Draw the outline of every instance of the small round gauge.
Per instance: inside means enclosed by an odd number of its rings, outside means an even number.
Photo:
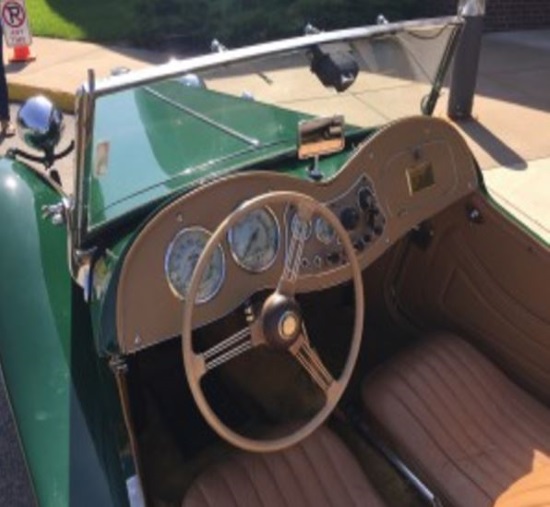
[[[319,216],[315,221],[315,235],[318,240],[322,243],[326,245],[330,244],[335,238],[335,232],[333,228],[326,220]]]
[[[257,273],[267,270],[273,263],[276,257],[279,246],[279,227],[275,216],[269,208],[260,208],[249,213],[229,230],[228,239],[231,249],[231,253],[237,264],[249,271]]]
[[[299,238],[303,238],[304,241],[306,241],[311,237],[312,229],[311,221],[305,221],[300,219],[297,213],[295,213],[292,218],[291,223],[291,229],[293,236]]]
[[[182,300],[186,297],[195,267],[203,250],[211,235],[208,231],[198,227],[192,227],[179,231],[168,246],[165,258],[165,276],[172,291]],[[222,248],[218,245],[205,271],[196,296],[196,303],[203,303],[213,298],[220,288],[224,277],[225,261]]]

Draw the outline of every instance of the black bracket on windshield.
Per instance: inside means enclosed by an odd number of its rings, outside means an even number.
[[[54,153],[53,149],[45,151],[45,155],[41,156],[34,155],[18,148],[11,148],[6,152],[7,157],[14,159],[20,158],[44,165],[45,169],[48,174],[57,184],[61,185],[61,180],[58,171],[52,168],[55,161],[65,157],[73,151],[75,146],[74,141],[71,141],[67,148],[56,154]]]
[[[310,69],[319,79],[325,87],[332,87],[338,92],[343,92],[354,83],[359,71],[358,63],[355,60],[349,53],[340,50],[328,51],[324,51],[318,46],[314,46],[311,50],[311,64]]]

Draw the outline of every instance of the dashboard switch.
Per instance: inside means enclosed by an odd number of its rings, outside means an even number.
[[[345,229],[350,231],[355,229],[359,222],[360,217],[358,212],[356,208],[352,207],[344,208],[340,214],[340,220]]]
[[[353,245],[355,250],[358,252],[362,252],[365,248],[365,244],[362,239],[357,239],[354,243]]]

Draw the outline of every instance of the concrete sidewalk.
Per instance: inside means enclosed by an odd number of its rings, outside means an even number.
[[[531,31],[488,34],[484,35],[474,109],[474,119],[456,124],[462,131],[482,168],[486,185],[495,200],[520,220],[524,222],[550,245],[550,87],[550,30]]]
[[[107,76],[117,67],[125,67],[131,70],[164,63],[170,58],[170,54],[118,46],[111,46],[38,37],[34,37],[30,55],[37,57],[32,61],[21,63],[6,63],[6,72],[9,88],[10,100],[21,101],[37,93],[47,94],[60,108],[67,112],[74,111],[74,94],[78,87],[87,80],[87,71],[92,68],[99,78]],[[10,55],[10,48],[4,48],[6,60]]]
[[[550,80],[550,30],[485,34],[483,42],[473,120],[456,123],[483,169],[488,188],[497,201],[518,218],[524,221],[550,245],[550,92],[547,84]],[[11,100],[22,100],[35,93],[43,93],[49,96],[65,111],[73,111],[75,91],[86,78],[88,69],[94,69],[98,78],[108,76],[116,67],[125,67],[132,70],[166,62],[172,56],[167,53],[35,37],[31,51],[38,58],[30,63],[10,64],[6,66]],[[445,89],[436,111],[437,115],[446,117],[447,94]]]

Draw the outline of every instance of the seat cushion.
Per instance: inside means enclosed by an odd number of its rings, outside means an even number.
[[[364,382],[362,394],[366,412],[406,462],[410,464],[441,496],[457,506],[472,507],[493,506],[502,495],[525,478],[531,485],[547,476],[536,471],[550,465],[550,410],[515,385],[498,369],[473,347],[454,335],[441,334],[430,337],[382,367]],[[507,500],[506,507],[526,505]],[[539,484],[548,491],[549,481]]]
[[[331,506],[349,506],[382,507],[383,504],[367,479],[355,458],[339,439],[327,428],[321,428],[298,445],[280,452],[263,454],[254,454],[237,451],[226,459],[209,469],[194,482],[183,501],[183,507],[202,507],[206,506],[227,507],[232,506],[236,507]]]
[[[507,489],[496,501],[495,507],[550,507],[550,467],[545,467],[540,467],[521,478]]]

